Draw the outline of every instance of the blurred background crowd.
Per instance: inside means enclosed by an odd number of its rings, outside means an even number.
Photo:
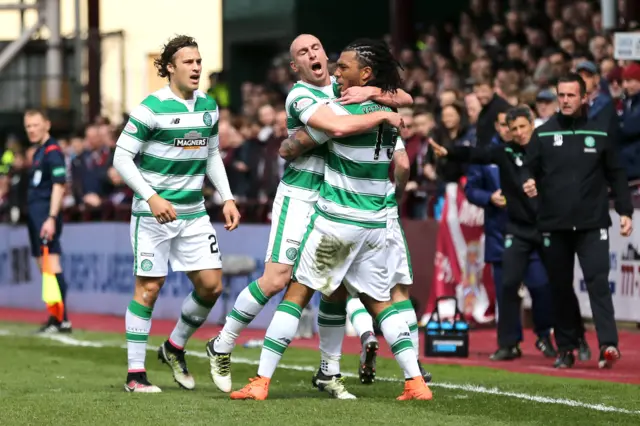
[[[613,137],[622,153],[630,182],[640,177],[640,64],[613,60],[613,33],[603,31],[600,2],[582,0],[566,2],[558,0],[471,0],[457,18],[422,28],[414,44],[392,47],[403,66],[404,89],[414,97],[414,107],[401,110],[406,126],[402,133],[411,163],[411,175],[400,213],[405,217],[420,219],[438,216],[438,207],[445,183],[464,180],[465,169],[436,159],[429,153],[428,138],[443,144],[487,145],[496,133],[495,118],[501,104],[528,104],[536,114],[538,125],[555,113],[557,105],[553,85],[559,76],[571,70],[579,72],[587,83],[590,115],[609,114],[616,131]],[[285,165],[277,153],[280,142],[287,136],[284,100],[296,78],[290,70],[288,52],[275,56],[263,83],[242,83],[240,108],[230,108],[232,95],[227,78],[230,70],[212,74],[201,81],[201,88],[208,91],[220,104],[220,141],[233,192],[242,205],[247,221],[269,221],[270,200],[274,195]],[[64,203],[68,217],[85,219],[110,217],[127,219],[132,195],[111,165],[112,154],[123,122],[115,123],[101,117],[88,124],[82,134],[56,135],[67,156],[68,190]],[[32,150],[17,137],[10,137],[5,141],[0,160],[0,219],[19,221],[26,202],[27,171]],[[206,187],[204,194],[213,209],[218,204],[214,188]],[[638,23],[628,22],[621,13],[618,29],[634,29]],[[340,52],[329,52],[332,63]]]

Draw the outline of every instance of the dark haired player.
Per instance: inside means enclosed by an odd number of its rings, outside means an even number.
[[[133,111],[118,141],[114,157],[114,166],[126,183],[136,193],[132,208],[131,237],[134,259],[135,291],[126,313],[126,332],[128,359],[128,374],[124,388],[128,392],[156,393],[162,390],[148,382],[145,367],[146,344],[151,326],[152,311],[168,271],[167,262],[171,263],[172,271],[185,271],[195,287],[183,302],[180,319],[169,338],[158,350],[158,357],[171,368],[175,381],[184,389],[194,389],[195,383],[186,366],[184,348],[189,338],[205,321],[222,290],[221,256],[216,234],[205,209],[202,188],[205,174],[210,178],[224,202],[225,229],[232,231],[238,226],[240,215],[235,205],[219,150],[218,129],[219,108],[213,99],[198,89],[202,68],[198,45],[193,38],[181,35],[169,40],[155,64],[159,76],[168,79],[169,84],[145,98]],[[139,152],[141,156],[139,169],[132,160]]]
[[[404,400],[412,399],[429,400],[432,395],[420,372],[407,324],[392,305],[390,299],[390,281],[388,276],[386,259],[388,171],[397,138],[397,129],[383,122],[363,134],[341,138],[335,137],[327,142],[323,183],[308,226],[300,246],[300,254],[294,265],[293,279],[268,328],[258,370],[258,376],[242,389],[231,393],[231,399],[267,399],[271,379],[283,354],[297,329],[301,310],[307,305],[316,290],[327,296],[342,293],[346,299],[344,282],[348,291],[359,296],[371,314],[376,316],[381,329],[404,373],[406,379],[404,393],[397,399]],[[395,93],[401,82],[396,61],[382,41],[360,40],[349,45],[342,52],[335,75],[341,88],[371,84],[386,92]],[[374,102],[367,101],[360,104],[346,105],[328,104],[342,115],[367,115],[391,109]],[[312,136],[315,141],[318,132],[310,129],[311,137],[304,131],[297,132],[289,141],[294,145],[307,146]],[[322,367],[315,377],[323,378]]]

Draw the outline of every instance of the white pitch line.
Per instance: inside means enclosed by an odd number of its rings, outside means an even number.
[[[514,392],[502,391],[497,388],[490,388],[469,384],[457,384],[442,382],[432,382],[428,386],[462,391],[467,392],[507,397],[539,403],[546,404],[555,404],[604,412],[625,414],[640,415],[640,410],[631,410],[610,406],[603,404],[591,404],[569,399],[540,396]],[[70,346],[102,348],[107,347],[113,347],[126,348],[126,345],[115,345],[111,344],[77,339],[65,335],[57,334],[43,334],[39,336]],[[278,368],[297,371],[312,372],[316,372],[316,367],[299,365],[279,364]],[[260,361],[238,357],[232,357],[232,362],[237,364],[258,365]],[[376,380],[380,381],[395,382],[403,382],[403,380],[389,377],[381,377],[377,376]],[[195,352],[189,351],[189,355],[199,358],[208,359],[206,352]],[[14,333],[8,331],[0,329],[0,335],[10,335]],[[352,377],[357,378],[358,376],[352,373],[341,373],[346,377]],[[154,351],[157,349],[149,347],[148,351]]]

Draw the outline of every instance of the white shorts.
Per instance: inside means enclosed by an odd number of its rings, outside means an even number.
[[[270,262],[288,265],[293,265],[297,259],[301,241],[305,233],[315,203],[306,202],[277,193],[273,203],[269,240],[265,258],[265,262]]]
[[[387,220],[387,235],[388,265],[391,288],[397,284],[409,285],[413,283],[413,273],[411,264],[411,260],[405,236],[399,219],[396,218]]]
[[[293,269],[294,280],[325,295],[331,295],[343,281],[352,297],[363,293],[379,301],[390,301],[390,285],[387,264],[386,228],[372,229],[331,221],[315,213],[311,217],[306,233],[302,240],[300,257]]]
[[[222,265],[220,249],[218,245],[216,233],[210,221],[209,216],[205,215],[194,219],[180,219],[164,224],[159,224],[154,217],[132,217],[130,228],[131,241],[134,255],[134,275],[149,277],[165,277],[168,273],[168,261],[173,271],[183,271],[187,272],[212,269],[221,269]]]

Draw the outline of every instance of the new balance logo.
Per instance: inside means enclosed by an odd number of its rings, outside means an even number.
[[[174,125],[176,125],[180,123],[180,118],[175,118],[173,119],[172,119],[170,123]]]

